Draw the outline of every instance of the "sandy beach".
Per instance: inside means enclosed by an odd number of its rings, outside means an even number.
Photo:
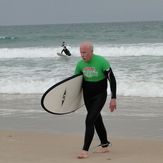
[[[163,159],[163,140],[136,139],[127,139],[113,138],[112,141],[113,145],[110,149],[110,153],[94,153],[94,149],[90,148],[89,158],[82,160],[77,159],[77,156],[82,143],[82,138],[80,135],[72,134],[58,134],[36,133],[24,132],[4,131],[0,133],[0,163],[28,163],[26,162],[34,163],[38,162],[43,163],[50,163],[54,162],[58,163],[62,163],[66,162],[71,163],[83,162],[88,163],[92,162],[97,163],[101,162],[120,163],[162,163]],[[93,144],[96,144],[96,140],[94,140]]]
[[[69,162],[74,163],[83,162],[88,163],[92,162],[97,163],[101,162],[120,163],[163,163],[163,119],[162,110],[163,102],[162,98],[148,98],[118,97],[118,107],[116,112],[112,114],[106,114],[104,110],[103,116],[107,129],[109,138],[113,144],[109,153],[102,154],[98,153],[94,153],[95,148],[99,143],[96,134],[95,136],[89,152],[89,158],[82,160],[76,158],[81,149],[83,141],[85,112],[81,110],[69,115],[63,116],[58,116],[47,113],[40,107],[40,95],[8,95],[0,94],[0,101],[1,104],[0,109],[0,163],[38,163],[36,162],[45,163],[50,163],[54,162],[59,163]],[[107,106],[103,109],[107,110]]]

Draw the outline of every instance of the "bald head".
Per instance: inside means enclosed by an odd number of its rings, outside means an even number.
[[[93,46],[91,42],[84,42],[80,44],[80,48],[84,48],[82,47],[87,48],[93,51]]]
[[[93,46],[91,42],[84,42],[80,44],[80,50],[81,56],[85,62],[87,62],[92,58],[93,54]]]

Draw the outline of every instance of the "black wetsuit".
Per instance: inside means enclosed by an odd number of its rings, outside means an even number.
[[[107,134],[102,118],[101,113],[100,113],[106,101],[107,97],[107,79],[108,79],[110,83],[111,93],[111,98],[116,98],[116,81],[113,73],[111,68],[107,71],[105,72],[106,78],[100,81],[94,83],[94,82],[83,81],[83,94],[86,108],[88,113],[86,119],[85,123],[86,123],[85,139],[84,141],[83,150],[84,150],[88,151],[93,138],[95,129],[96,129],[98,135],[100,139],[102,146],[103,147],[107,147],[110,143],[107,139]]]
[[[66,55],[71,56],[71,54],[69,50],[64,46],[63,51],[62,49],[61,54],[64,52]]]
[[[75,70],[75,74],[83,74],[83,95],[85,104],[87,111],[86,122],[85,120],[86,125],[85,136],[84,142],[83,149],[84,150],[88,151],[94,135],[95,129],[96,129],[98,135],[101,142],[101,146],[103,147],[107,147],[110,143],[107,139],[107,134],[102,118],[101,113],[100,113],[106,101],[107,97],[107,79],[109,80],[110,84],[111,94],[111,98],[116,98],[116,81],[110,65],[108,61],[103,57],[95,54],[93,54],[92,58],[87,62],[86,63],[83,59],[79,61],[77,65]]]

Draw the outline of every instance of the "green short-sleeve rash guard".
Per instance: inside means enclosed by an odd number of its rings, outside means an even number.
[[[90,61],[86,62],[84,60],[80,60],[77,65],[75,70],[75,74],[80,74],[82,73],[84,77],[84,80],[87,81],[92,82],[96,82],[104,79],[105,77],[104,71],[105,71],[109,70],[110,66],[109,62],[103,57],[98,55],[93,55],[93,56]]]

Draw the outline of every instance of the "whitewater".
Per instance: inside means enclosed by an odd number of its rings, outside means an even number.
[[[128,22],[124,23],[107,23],[73,24],[51,25],[42,25],[12,26],[0,27],[0,94],[42,94],[50,87],[60,81],[74,74],[74,70],[77,63],[81,58],[80,57],[79,46],[82,41],[88,40],[94,43],[94,53],[106,57],[109,61],[116,77],[117,83],[117,96],[163,97],[163,31],[162,33],[163,26],[163,22]],[[64,40],[73,56],[61,58],[55,54],[62,50],[61,45]],[[108,86],[108,96],[111,94]]]
[[[80,58],[79,47],[69,47],[72,54],[72,58],[61,58],[55,54],[62,49],[59,47],[29,47],[27,48],[2,48],[0,52],[1,73],[0,74],[0,93],[6,93],[11,94],[18,93],[25,94],[38,93],[42,93],[51,86],[60,81],[72,75],[73,75],[75,66],[77,62]],[[118,87],[117,94],[123,96],[131,96],[154,97],[163,97],[163,74],[162,76],[163,68],[163,44],[135,44],[129,45],[117,45],[119,46],[108,45],[104,46],[98,45],[95,46],[95,53],[101,55],[105,56],[110,62],[113,68],[114,72],[116,76]],[[108,94],[110,94],[110,91],[108,87]]]
[[[96,53],[100,54],[104,56],[110,56],[114,57],[125,56],[163,56],[163,43],[142,43],[138,44],[117,44],[98,45],[94,44]],[[0,58],[32,58],[53,57],[57,57],[56,53],[61,51],[62,50],[61,47],[27,47],[25,48],[1,48],[0,53]],[[79,47],[74,47],[68,46],[68,48],[71,52],[73,56],[79,56]]]

